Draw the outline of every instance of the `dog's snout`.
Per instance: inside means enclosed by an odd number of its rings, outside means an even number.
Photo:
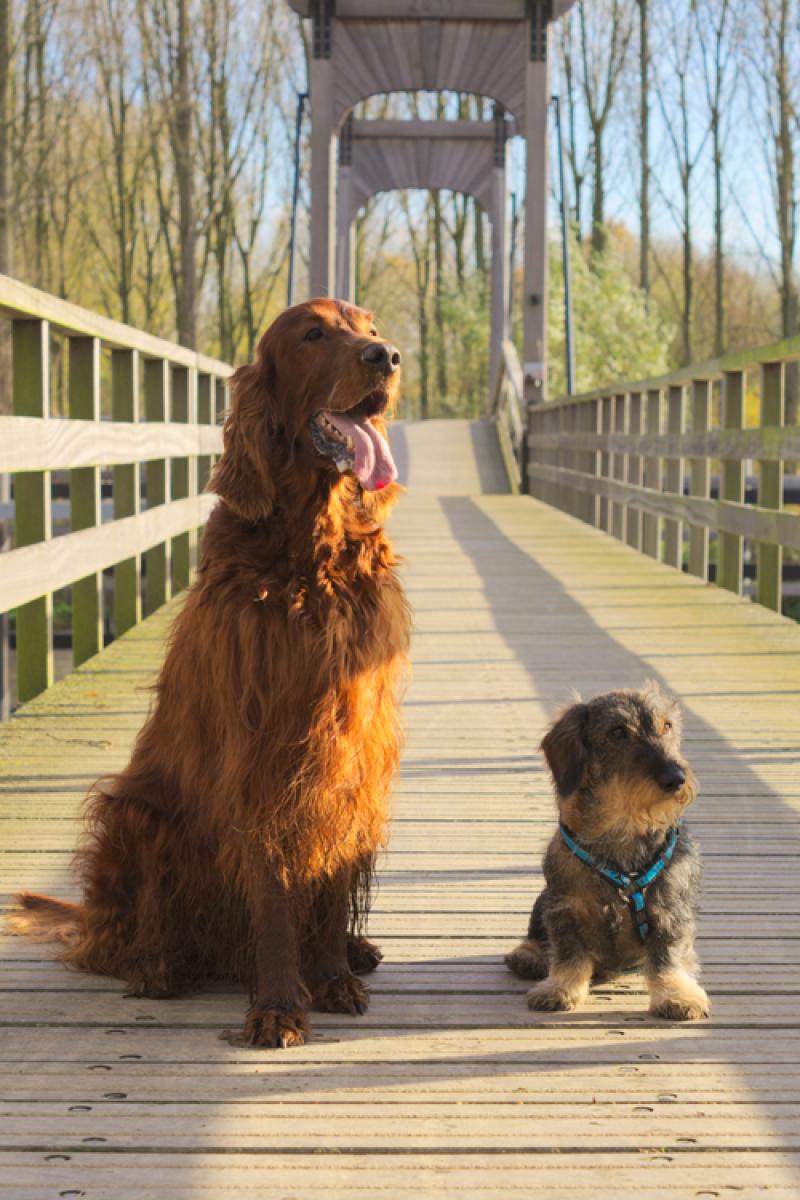
[[[400,352],[392,344],[375,342],[367,346],[362,355],[362,360],[372,366],[375,366],[383,370],[385,374],[390,375],[399,368],[401,360]]]
[[[665,792],[672,793],[677,791],[686,782],[686,772],[676,763],[669,763],[664,767],[659,775],[658,781],[659,785]]]

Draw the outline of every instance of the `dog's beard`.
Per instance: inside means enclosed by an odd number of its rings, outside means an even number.
[[[676,824],[686,807],[694,801],[697,791],[696,776],[687,769],[685,783],[675,793],[666,793],[654,780],[644,777],[629,778],[616,776],[592,788],[593,803],[590,809],[583,805],[571,814],[563,814],[569,825],[571,816],[576,832],[582,832],[585,837],[592,840],[611,835],[626,841],[664,832]]]

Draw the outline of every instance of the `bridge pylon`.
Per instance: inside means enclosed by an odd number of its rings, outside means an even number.
[[[551,23],[569,9],[575,0],[288,0],[294,10],[312,20],[310,80],[312,129],[310,294],[332,295],[349,271],[344,264],[337,275],[337,241],[342,254],[349,252],[343,221],[336,221],[337,141],[353,108],[368,96],[398,91],[451,90],[487,96],[513,119],[515,131],[525,136],[527,146],[524,260],[523,350],[525,399],[528,404],[544,399],[546,380],[547,245],[549,56]],[[505,260],[504,217],[493,221],[493,257],[501,248]],[[492,362],[499,360],[498,331],[506,322],[493,308]],[[449,183],[435,183],[432,167],[427,178],[396,186],[451,187]],[[418,134],[429,141],[438,136],[425,129]],[[499,196],[486,208],[490,215],[499,204]],[[493,280],[507,267],[494,264]],[[494,179],[492,167],[487,167],[487,183]]]

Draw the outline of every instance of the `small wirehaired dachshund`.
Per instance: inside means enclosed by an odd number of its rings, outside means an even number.
[[[680,750],[680,712],[678,703],[649,682],[642,691],[620,690],[575,703],[559,714],[540,744],[554,781],[560,825],[546,852],[543,867],[546,886],[534,904],[526,939],[504,959],[518,977],[537,981],[527,994],[529,1008],[540,1010],[574,1010],[586,997],[591,985],[631,969],[643,968],[648,984],[651,1014],[670,1020],[690,1020],[709,1016],[709,999],[697,981],[699,968],[694,943],[701,878],[700,852],[682,821],[683,810],[695,799],[698,784]]]

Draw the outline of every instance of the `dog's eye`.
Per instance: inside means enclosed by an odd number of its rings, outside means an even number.
[[[663,726],[664,732],[668,732],[672,730],[673,726],[672,722],[669,720],[665,720]]]
[[[369,335],[373,337],[377,337],[378,335],[376,327],[369,330]]]
[[[627,730],[622,724],[611,729],[609,736],[615,740],[624,740],[627,736]]]
[[[312,327],[305,335],[303,339],[305,341],[314,341],[319,340],[323,335],[321,327]]]

